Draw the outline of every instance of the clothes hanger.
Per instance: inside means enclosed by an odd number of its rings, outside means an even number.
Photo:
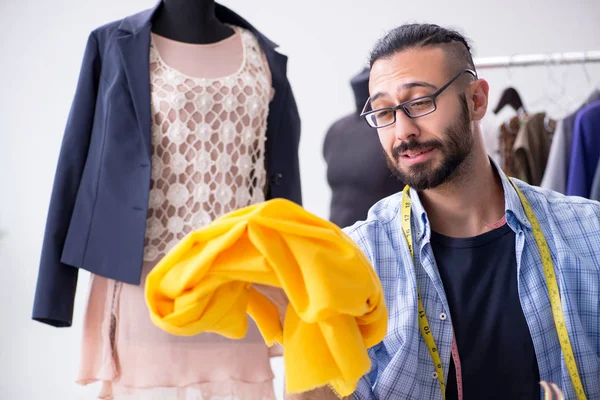
[[[588,53],[584,52],[581,60],[581,64],[586,80],[586,84],[587,82],[586,88],[588,92],[585,93],[584,98],[586,98],[589,96],[589,90],[595,91],[600,90],[600,81],[599,81],[595,83],[593,82],[592,77],[587,67],[588,60],[587,59],[587,54]],[[584,102],[582,100],[580,103]]]
[[[520,95],[514,87],[510,86],[503,91],[501,95],[498,103],[493,111],[497,115],[505,106],[509,106],[519,113],[521,111],[526,113],[524,105]]]
[[[576,86],[582,88],[581,93],[575,98],[573,98],[573,101],[569,109],[571,112],[575,112],[585,104],[592,94],[592,93],[600,91],[600,81],[594,82],[592,77],[588,69],[588,56],[587,52],[583,52],[581,58],[580,63],[585,79],[585,83],[577,83]]]
[[[512,56],[511,56],[506,68],[507,78],[507,86],[502,93],[496,107],[492,110],[497,115],[505,106],[509,106],[516,111],[519,122],[527,115],[521,96],[512,83],[512,73],[510,68],[512,64]],[[512,119],[506,121],[503,123],[505,131],[513,135],[517,133],[519,129],[512,129],[511,124]]]
[[[561,118],[567,115],[579,106],[579,101],[573,96],[569,93],[568,86],[568,78],[570,74],[571,69],[568,65],[563,67],[564,72],[560,83],[561,83],[560,87],[561,89],[558,95],[559,102],[563,105],[561,112]],[[556,60],[557,64],[559,63],[559,60]]]
[[[584,74],[586,78],[587,83],[589,86],[593,86],[593,84],[591,76],[588,69],[587,68],[587,53],[584,52],[581,60],[581,64]]]
[[[568,73],[568,69],[566,69],[563,77],[562,84],[558,81],[552,71],[552,60],[548,59],[546,63],[547,69],[547,77],[550,81],[545,85],[546,89],[545,91],[547,99],[549,100],[550,106],[546,111],[544,118],[544,128],[549,133],[553,133],[554,130],[552,125],[558,118],[552,118],[552,116],[563,116],[567,114],[569,105],[565,106],[561,101],[566,99],[567,103],[573,101],[572,97],[568,96],[566,92],[566,78]],[[554,95],[548,89],[553,87],[559,89]],[[555,59],[555,66],[558,66],[559,61]]]
[[[507,86],[502,93],[496,106],[493,110],[494,113],[497,114],[506,106],[510,106],[512,108],[518,113],[526,113],[525,109],[524,104],[519,93],[513,85],[512,82],[512,74],[510,68],[512,64],[512,57],[510,57],[509,61],[506,68],[507,76]]]
[[[556,97],[551,90],[552,88],[556,88],[558,84],[556,78],[552,74],[550,68],[550,59],[547,59],[544,64],[546,69],[545,79],[545,83],[543,85],[543,91],[542,95],[538,98],[532,101],[529,105],[531,110],[535,110],[532,112],[539,112],[543,109],[547,112],[551,108],[558,108],[558,103]]]

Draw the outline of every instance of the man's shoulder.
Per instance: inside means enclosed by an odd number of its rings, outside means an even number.
[[[552,230],[552,235],[572,235],[574,229],[584,229],[588,239],[594,239],[600,243],[600,202],[576,196],[568,196],[552,190],[530,185],[516,179],[516,183],[530,203],[538,219],[542,225],[549,225]]]
[[[402,191],[382,199],[376,203],[369,209],[366,219],[355,223],[342,230],[359,246],[372,262],[377,258],[377,254],[384,248],[388,248],[393,245],[394,239],[398,233],[400,225],[397,220],[401,205]]]
[[[358,221],[351,225],[343,228],[343,231],[351,237],[363,235],[370,231],[376,230],[387,229],[392,220],[397,217],[400,208],[402,192],[399,192],[382,199],[375,203],[369,210],[365,220]]]
[[[533,186],[519,180],[515,180],[516,184],[526,196],[529,201],[533,200],[546,206],[552,209],[564,209],[565,207],[574,208],[579,211],[586,209],[597,213],[600,212],[600,202],[593,200],[577,196],[568,196],[550,189],[542,188],[537,186]]]

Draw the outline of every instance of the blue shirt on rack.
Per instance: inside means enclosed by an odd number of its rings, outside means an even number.
[[[446,381],[450,364],[452,340],[452,317],[444,287],[437,268],[430,240],[431,230],[427,216],[416,191],[411,189],[413,238],[415,249],[415,261],[414,265],[401,227],[401,206],[402,192],[383,199],[372,207],[366,220],[345,228],[345,232],[358,244],[373,265],[381,280],[389,313],[388,333],[383,341],[369,350],[372,365],[371,371],[360,380],[353,397],[360,400],[387,399],[412,399],[441,400],[442,396],[432,360],[418,327],[417,285],[438,348]],[[567,197],[556,192],[534,187],[515,179],[517,185],[529,201],[545,235],[553,260],[561,296],[563,311],[579,373],[588,399],[600,399],[600,203],[577,197]],[[529,222],[516,192],[502,172],[507,224],[515,234],[515,246],[518,295],[532,340],[538,367],[540,379],[556,383],[569,400],[576,397],[562,353],[552,313],[539,251]],[[490,364],[487,373],[496,374],[496,366]]]
[[[594,177],[600,158],[600,100],[587,106],[578,112],[574,126],[573,142],[572,143],[568,176],[566,195],[590,198],[591,190],[593,185]]]

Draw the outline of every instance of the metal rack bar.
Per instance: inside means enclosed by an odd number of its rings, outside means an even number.
[[[476,58],[474,62],[477,69],[506,68],[518,67],[539,66],[592,63],[596,62],[600,62],[600,50],[594,50],[590,51],[539,54],[520,54],[511,56],[491,57]]]

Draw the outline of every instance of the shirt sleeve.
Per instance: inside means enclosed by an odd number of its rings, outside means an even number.
[[[382,342],[366,350],[371,362],[370,371],[361,378],[353,395],[354,400],[378,400],[374,392],[374,386],[379,377],[378,360],[381,354]],[[367,239],[370,235],[366,232],[372,227],[372,223],[358,222],[351,226],[342,229],[358,246],[359,246],[371,263],[373,263],[373,250],[371,241]]]

